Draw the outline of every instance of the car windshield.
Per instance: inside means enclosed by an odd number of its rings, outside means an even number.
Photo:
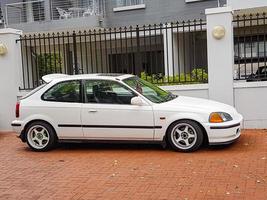
[[[122,81],[125,83],[133,89],[135,90],[151,101],[155,103],[161,103],[169,101],[174,99],[178,97],[178,96],[164,90],[148,82],[137,77],[132,77],[124,80]]]

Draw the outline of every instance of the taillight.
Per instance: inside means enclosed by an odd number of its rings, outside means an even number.
[[[20,114],[20,102],[17,102],[16,105],[16,109],[15,114],[16,112],[16,118],[19,118]]]

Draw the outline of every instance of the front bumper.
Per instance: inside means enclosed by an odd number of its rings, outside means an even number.
[[[215,124],[211,123],[207,123],[205,126],[206,131],[208,136],[209,142],[210,145],[212,145],[229,144],[235,142],[239,138],[241,134],[241,130],[243,118],[242,116],[238,114],[236,118],[233,120],[229,122]]]

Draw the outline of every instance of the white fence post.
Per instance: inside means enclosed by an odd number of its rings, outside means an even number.
[[[16,43],[16,41],[22,33],[21,31],[13,29],[8,28],[4,29],[0,29],[0,45],[4,46],[7,52],[1,55],[0,56],[0,92],[1,96],[0,97],[1,101],[0,106],[0,131],[11,131],[11,122],[15,117],[15,105],[17,100],[17,96],[19,91],[19,86],[21,82],[21,67],[22,61],[20,47],[20,43]]]
[[[233,21],[232,9],[229,7],[222,7],[218,8],[206,9],[207,23],[207,40],[208,60],[209,98],[215,100],[231,105],[234,105],[233,76],[234,57],[233,38],[233,30],[232,19]]]

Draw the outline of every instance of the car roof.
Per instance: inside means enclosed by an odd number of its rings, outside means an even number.
[[[50,74],[42,77],[43,80],[47,83],[48,83],[55,80],[61,81],[64,80],[75,80],[90,79],[94,79],[111,80],[123,80],[132,77],[136,76],[135,75],[127,74],[106,73],[99,73],[95,74],[85,74],[75,75],[57,74]]]

